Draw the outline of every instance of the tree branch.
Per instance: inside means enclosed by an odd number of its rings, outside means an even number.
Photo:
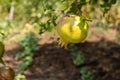
[[[81,6],[78,5],[78,1],[76,0],[74,1],[78,10],[78,15],[81,16],[82,14],[81,10]]]

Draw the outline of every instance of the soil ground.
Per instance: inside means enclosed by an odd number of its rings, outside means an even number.
[[[79,50],[83,52],[85,56],[86,62],[90,64],[84,65],[88,67],[91,72],[93,72],[95,79],[96,80],[120,80],[120,43],[115,39],[116,37],[116,31],[111,29],[105,30],[98,29],[94,28],[91,28],[88,36],[86,40],[82,43],[76,44]],[[42,46],[42,48],[35,52],[33,63],[25,73],[25,76],[26,74],[28,80],[80,80],[80,72],[79,67],[75,66],[72,61],[72,57],[70,53],[70,51],[60,47],[57,43],[57,42],[52,39],[54,38],[49,37],[48,39],[48,36],[52,34],[49,33],[47,33],[43,35],[42,38],[39,43],[39,46]],[[17,47],[17,43],[14,41],[10,41],[5,44],[6,48],[6,53],[5,51],[4,59],[8,65],[12,67],[15,70],[16,74],[19,72],[17,68],[17,64],[20,62],[15,60],[15,54],[19,52],[19,50]]]

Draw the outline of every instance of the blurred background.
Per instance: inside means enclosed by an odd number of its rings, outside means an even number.
[[[8,65],[14,69],[16,74],[15,80],[120,80],[120,43],[120,0],[0,0],[0,39],[5,45],[5,53],[3,58],[7,65]],[[65,49],[60,47],[57,43],[59,37],[54,29],[56,25],[58,19],[63,15],[68,14],[72,14],[79,15],[79,13],[87,17],[92,20],[92,22],[88,22],[89,26],[89,31],[88,35],[86,39],[83,43],[75,44],[71,44],[69,49]]]

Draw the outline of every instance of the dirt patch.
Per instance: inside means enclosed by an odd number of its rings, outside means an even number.
[[[25,76],[26,74],[28,80],[80,80],[80,72],[79,67],[76,67],[72,62],[72,57],[69,50],[64,49],[59,46],[55,41],[50,41],[53,39],[51,38],[47,40],[46,41],[45,36],[43,36],[43,38],[41,41],[42,43],[38,45],[43,47],[39,50],[35,52],[33,63],[25,73]],[[90,32],[90,34],[87,39],[84,43],[76,44],[79,50],[83,52],[85,56],[86,60],[86,65],[89,69],[89,70],[93,72],[95,79],[96,80],[120,80],[120,43],[116,42],[115,37],[115,32],[113,31],[108,31],[109,35],[107,34],[108,37],[103,36],[103,34],[99,34],[94,31],[95,32]],[[16,43],[12,42],[8,43],[10,44],[6,44],[6,51],[4,57],[4,59],[8,65],[9,65],[15,69],[16,75],[18,72],[17,65],[19,62],[15,60],[15,55],[19,50],[16,45],[16,47],[15,48]],[[104,31],[103,33],[106,34]],[[103,32],[99,32],[101,33]],[[96,36],[97,35],[99,36]]]

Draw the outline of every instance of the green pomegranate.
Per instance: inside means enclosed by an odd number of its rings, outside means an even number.
[[[57,24],[56,29],[57,32],[60,37],[59,45],[60,43],[60,45],[65,47],[66,48],[68,47],[66,46],[70,43],[79,43],[83,41],[87,36],[89,28],[89,27],[86,21],[89,20],[84,16],[70,15],[65,16],[67,15],[63,16],[64,17],[60,18]]]

